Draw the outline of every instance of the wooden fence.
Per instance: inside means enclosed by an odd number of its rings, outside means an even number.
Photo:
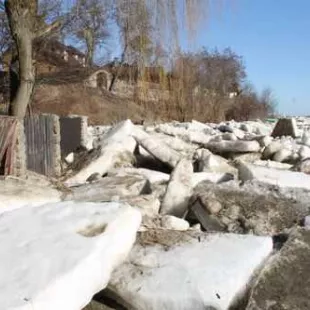
[[[60,138],[59,119],[57,116],[53,115],[40,114],[25,118],[24,122],[24,126],[26,145],[27,169],[51,177],[57,177],[60,173]]]
[[[23,175],[27,169],[50,177],[58,177],[61,173],[61,154],[63,158],[70,153],[75,151],[85,143],[85,132],[87,128],[87,118],[75,116],[58,118],[58,116],[49,114],[40,114],[26,117],[23,123],[18,121],[16,118],[7,116],[0,116],[0,175],[5,175],[12,174]]]

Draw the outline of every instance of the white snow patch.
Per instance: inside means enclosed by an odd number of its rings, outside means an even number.
[[[174,216],[168,215],[164,215],[161,219],[161,224],[163,228],[171,230],[184,231],[188,230],[190,227],[189,223],[185,220]]]
[[[74,153],[72,152],[66,156],[65,161],[67,164],[72,164],[74,161]]]
[[[7,179],[0,182],[0,214],[9,211],[23,207],[28,206],[39,206],[46,203],[57,202],[61,201],[61,193],[55,189],[45,186],[39,186],[32,183],[26,182],[16,179]]]

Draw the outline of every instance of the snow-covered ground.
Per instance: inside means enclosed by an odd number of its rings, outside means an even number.
[[[19,179],[9,178],[8,179],[0,181],[0,214],[9,211],[20,208],[26,206],[39,206],[45,203],[56,202],[61,201],[61,193],[55,189],[47,186],[43,186],[39,183],[30,183]]]

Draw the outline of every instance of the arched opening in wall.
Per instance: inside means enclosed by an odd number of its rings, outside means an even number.
[[[103,72],[99,72],[97,75],[97,87],[101,89],[103,88],[106,89],[108,88],[108,84],[106,83],[108,83],[106,74]]]

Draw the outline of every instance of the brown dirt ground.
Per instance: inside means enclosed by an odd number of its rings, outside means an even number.
[[[151,115],[151,111],[148,112],[145,108],[129,99],[119,97],[106,91],[95,89],[87,88],[82,85],[76,84],[68,84],[64,85],[41,85],[36,88],[33,100],[31,106],[31,113],[53,113],[62,116],[72,114],[81,115],[85,115],[89,117],[89,123],[94,125],[97,124],[111,124],[129,118],[135,122],[139,122],[144,119],[146,119]]]

